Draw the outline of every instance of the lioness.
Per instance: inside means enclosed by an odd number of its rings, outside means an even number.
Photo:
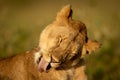
[[[66,5],[68,6],[63,7],[61,11],[59,12],[58,13],[55,21],[51,24],[46,27],[41,34],[38,48],[36,48],[23,54],[21,54],[5,59],[0,60],[0,80],[87,80],[86,73],[85,75],[84,55],[88,54],[92,51],[95,51],[100,45],[97,41],[91,40],[87,37],[87,32],[85,24],[84,25],[81,21],[73,20],[72,17],[72,10],[70,5]]]

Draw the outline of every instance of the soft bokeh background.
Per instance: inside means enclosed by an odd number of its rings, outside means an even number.
[[[0,56],[2,57],[6,57],[20,53],[25,52],[23,51],[29,50],[37,46],[39,40],[39,36],[41,32],[44,28],[46,26],[54,20],[57,12],[65,5],[70,3],[72,5],[73,11],[73,17],[74,19],[78,19],[85,23],[87,27],[88,31],[88,34],[90,38],[95,39],[99,41],[103,44],[101,49],[99,50],[95,53],[89,56],[86,56],[86,59],[87,67],[86,71],[88,75],[88,80],[120,80],[120,33],[119,35],[120,27],[120,0],[0,0]]]

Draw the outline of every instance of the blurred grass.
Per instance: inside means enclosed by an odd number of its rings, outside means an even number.
[[[82,21],[86,24],[88,31],[88,33],[89,37],[100,41],[103,45],[101,49],[96,52],[96,53],[86,57],[87,68],[88,80],[120,80],[120,76],[119,78],[120,72],[120,63],[119,65],[120,59],[120,39],[119,35],[120,25],[120,9],[119,11],[120,4],[119,6],[120,1],[118,0],[100,0],[102,1],[96,0],[75,0],[77,1],[69,0],[59,0],[61,1],[53,0],[0,0],[0,57],[6,57],[20,53],[33,48],[38,45],[39,40],[39,36],[44,27],[45,27],[54,20],[56,15],[57,11],[59,11],[63,5],[70,3],[71,4],[74,11],[73,16],[74,19],[78,19]]]

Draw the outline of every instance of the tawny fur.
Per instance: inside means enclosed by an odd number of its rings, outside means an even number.
[[[39,48],[35,49],[34,49],[23,54],[16,55],[16,56],[5,59],[0,60],[0,80],[87,80],[87,75],[86,77],[85,70],[84,55],[88,54],[100,47],[100,45],[97,41],[91,40],[87,37],[87,32],[85,24],[84,25],[81,21],[73,20],[72,17],[72,10],[70,5],[66,5],[68,6],[63,7],[61,11],[59,12],[58,13],[55,21],[53,21],[53,23],[47,26],[42,32],[40,37]],[[38,69],[38,64],[40,60],[38,60],[42,57],[45,61],[50,63],[51,67],[48,72],[44,72],[43,70],[42,74]],[[56,62],[58,63],[54,63],[54,61]]]

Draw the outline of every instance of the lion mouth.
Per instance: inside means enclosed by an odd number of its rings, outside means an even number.
[[[41,72],[47,72],[51,67],[50,62],[47,62],[42,56],[39,60],[38,66],[38,70]]]

